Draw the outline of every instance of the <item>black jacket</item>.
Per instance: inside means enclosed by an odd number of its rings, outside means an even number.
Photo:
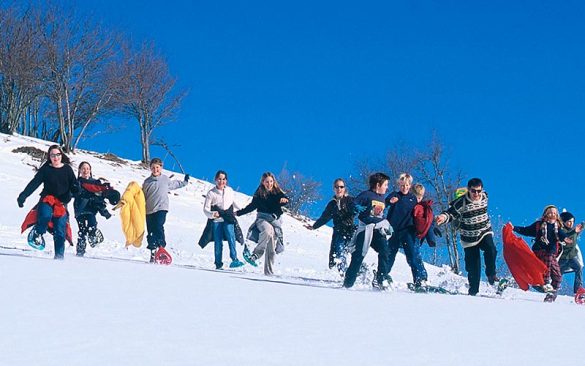
[[[333,219],[333,227],[334,231],[344,236],[351,237],[356,227],[354,222],[355,214],[355,205],[351,196],[346,196],[339,199],[335,197],[329,202],[320,217],[315,222],[312,227],[316,229],[324,225],[332,219]]]
[[[18,200],[23,202],[43,183],[43,189],[40,194],[41,199],[49,195],[51,195],[55,197],[65,205],[71,200],[73,194],[77,193],[79,189],[77,184],[77,180],[71,166],[65,164],[60,168],[56,168],[46,162],[37,172],[34,177],[20,194]]]
[[[109,213],[104,215],[107,210],[106,208],[105,197],[102,191],[98,192],[92,192],[85,188],[84,185],[92,185],[100,187],[105,185],[100,180],[92,178],[84,179],[86,178],[78,178],[79,190],[75,197],[73,205],[75,213],[75,217],[78,217],[82,215],[96,215],[99,211],[103,216],[109,217]]]
[[[236,212],[236,215],[239,216],[249,213],[255,210],[264,213],[274,215],[278,218],[283,214],[282,207],[287,204],[281,204],[280,201],[283,198],[288,198],[283,192],[277,192],[279,193],[268,194],[265,198],[257,194],[254,195],[251,203],[244,208]]]

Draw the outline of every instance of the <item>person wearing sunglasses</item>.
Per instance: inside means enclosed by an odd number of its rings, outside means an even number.
[[[467,188],[467,193],[451,202],[447,210],[436,216],[437,225],[452,222],[460,234],[460,240],[464,250],[465,269],[468,273],[469,295],[475,296],[479,291],[481,272],[481,263],[480,250],[484,252],[485,272],[490,285],[498,284],[499,279],[496,275],[496,262],[497,250],[494,243],[492,226],[488,213],[488,195],[483,189],[483,181],[478,178],[473,178],[468,181]]]
[[[28,236],[28,242],[32,247],[43,250],[45,246],[43,235],[51,225],[55,250],[54,259],[63,259],[68,222],[67,204],[79,190],[75,174],[70,165],[71,161],[58,145],[50,145],[47,154],[47,159],[17,198],[18,207],[24,207],[25,200],[41,185],[43,185],[39,202],[33,210],[36,210],[36,221]]]
[[[346,267],[346,250],[356,228],[354,221],[355,213],[355,207],[352,197],[348,195],[347,188],[344,180],[338,177],[333,184],[333,190],[334,194],[319,218],[312,224],[306,224],[305,227],[310,230],[318,229],[333,219],[333,232],[331,240],[329,255],[329,269],[335,268],[341,273],[345,273]]]

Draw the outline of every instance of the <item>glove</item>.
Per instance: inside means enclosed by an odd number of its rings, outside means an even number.
[[[442,237],[442,233],[440,229],[439,231],[439,229],[435,227],[434,229],[433,227],[433,232],[436,236],[441,237]]]
[[[19,195],[17,199],[18,206],[21,208],[25,207],[24,206],[25,198]]]
[[[189,174],[185,174],[184,179],[185,182],[188,182],[190,178],[190,175]]]
[[[110,216],[112,216],[110,212],[106,210],[106,211],[103,212],[103,216],[107,219],[106,220],[108,219],[112,217]]]

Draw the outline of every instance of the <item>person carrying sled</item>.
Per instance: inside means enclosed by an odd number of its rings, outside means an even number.
[[[496,275],[496,262],[497,250],[494,243],[491,222],[488,213],[488,194],[484,191],[482,179],[473,178],[468,181],[467,192],[450,203],[448,209],[437,216],[436,220],[437,226],[450,222],[457,222],[461,242],[465,255],[465,268],[468,273],[469,295],[475,296],[479,291],[481,272],[481,265],[480,250],[484,252],[485,271],[489,284],[493,285],[498,283],[499,279]]]
[[[376,289],[384,290],[389,288],[390,284],[386,274],[389,272],[388,265],[388,257],[389,253],[388,240],[392,233],[392,228],[389,223],[384,217],[385,203],[385,195],[388,188],[389,177],[383,173],[375,173],[369,177],[369,190],[360,193],[354,200],[355,206],[358,212],[358,227],[352,239],[350,246],[351,260],[344,277],[343,287],[350,288],[354,285],[364,259],[370,246],[378,253],[378,265],[375,278],[372,284]]]
[[[348,195],[346,185],[343,179],[339,178],[334,181],[333,186],[334,196],[329,202],[319,218],[311,225],[308,224],[304,226],[311,231],[317,229],[333,219],[333,232],[331,240],[329,255],[329,269],[336,267],[340,273],[344,273],[346,269],[346,254],[348,245],[356,228],[354,221],[355,213],[355,207],[352,197]]]
[[[79,192],[75,195],[75,199],[73,204],[76,220],[78,224],[78,239],[76,249],[76,256],[84,256],[87,244],[94,247],[103,241],[103,236],[101,232],[97,227],[97,221],[96,216],[98,212],[108,220],[111,216],[110,212],[107,210],[105,199],[114,205],[118,203],[120,196],[119,192],[112,189],[108,183],[98,179],[93,178],[91,165],[85,161],[78,166],[78,174]]]
[[[541,289],[548,294],[544,301],[555,301],[558,290],[562,281],[562,276],[557,257],[561,247],[561,242],[574,233],[580,233],[583,225],[577,225],[574,230],[568,231],[564,229],[556,207],[553,205],[549,205],[544,208],[541,218],[529,226],[524,227],[520,226],[513,226],[513,231],[522,235],[536,238],[532,247],[534,253],[547,267],[545,274],[545,284]]]
[[[77,180],[70,165],[71,161],[58,145],[50,145],[47,154],[47,159],[24,189],[18,196],[17,201],[19,207],[24,207],[25,200],[42,184],[43,188],[40,194],[39,203],[35,206],[36,216],[36,221],[28,236],[28,241],[31,246],[41,249],[45,248],[43,236],[51,225],[55,248],[54,259],[64,259],[65,242],[68,231],[68,217],[67,204],[78,190]]]
[[[203,248],[210,241],[214,241],[214,256],[216,269],[221,269],[223,266],[222,258],[223,246],[223,239],[228,242],[230,257],[232,261],[229,268],[237,268],[245,265],[237,258],[236,243],[236,226],[239,228],[233,209],[239,209],[234,200],[234,192],[232,188],[227,185],[228,179],[226,171],[219,170],[215,175],[216,186],[207,192],[203,208],[204,213],[208,218],[207,224],[199,243]],[[244,240],[240,230],[239,231],[240,241],[243,245]]]
[[[172,180],[167,176],[162,174],[163,164],[161,158],[153,158],[150,162],[151,175],[144,181],[142,188],[145,197],[146,209],[147,239],[147,249],[151,250],[150,262],[154,264],[157,248],[166,248],[166,243],[164,226],[169,208],[169,200],[168,195],[170,190],[178,189],[187,185],[189,180],[189,174],[184,175],[184,180]]]
[[[264,172],[259,185],[253,196],[251,203],[242,209],[236,211],[236,216],[241,216],[257,210],[257,214],[256,219],[252,226],[249,228],[247,238],[252,241],[257,242],[252,254],[247,253],[246,247],[244,253],[244,259],[252,265],[257,266],[256,261],[266,253],[264,268],[265,275],[273,275],[274,269],[275,254],[279,254],[284,250],[284,246],[281,215],[283,214],[282,207],[288,203],[289,199],[280,187],[273,173],[269,172]]]
[[[396,182],[398,190],[389,194],[385,201],[388,206],[387,219],[394,230],[394,233],[389,241],[388,273],[391,271],[397,254],[400,248],[403,248],[407,262],[411,269],[415,288],[425,288],[427,285],[427,273],[420,252],[420,242],[416,240],[416,231],[413,214],[414,209],[418,202],[416,196],[411,192],[411,188],[413,179],[411,175],[407,173],[401,173]]]
[[[582,287],[582,282],[583,262],[582,257],[578,243],[580,232],[578,233],[573,231],[575,224],[575,218],[571,212],[563,212],[559,215],[563,223],[564,229],[572,233],[561,242],[563,250],[561,255],[558,260],[561,273],[562,274],[568,273],[574,270],[575,276],[574,274],[573,292],[576,294]]]

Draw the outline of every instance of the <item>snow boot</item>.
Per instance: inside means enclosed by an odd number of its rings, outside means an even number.
[[[509,280],[505,278],[501,278],[497,283],[496,288],[496,293],[497,295],[501,295],[508,286],[509,284]]]
[[[236,268],[244,266],[244,263],[236,259],[236,260],[231,262],[229,266],[231,268]]]
[[[34,227],[30,230],[30,231],[28,235],[28,243],[32,248],[43,251],[45,247],[45,242],[43,236],[37,233]]]

